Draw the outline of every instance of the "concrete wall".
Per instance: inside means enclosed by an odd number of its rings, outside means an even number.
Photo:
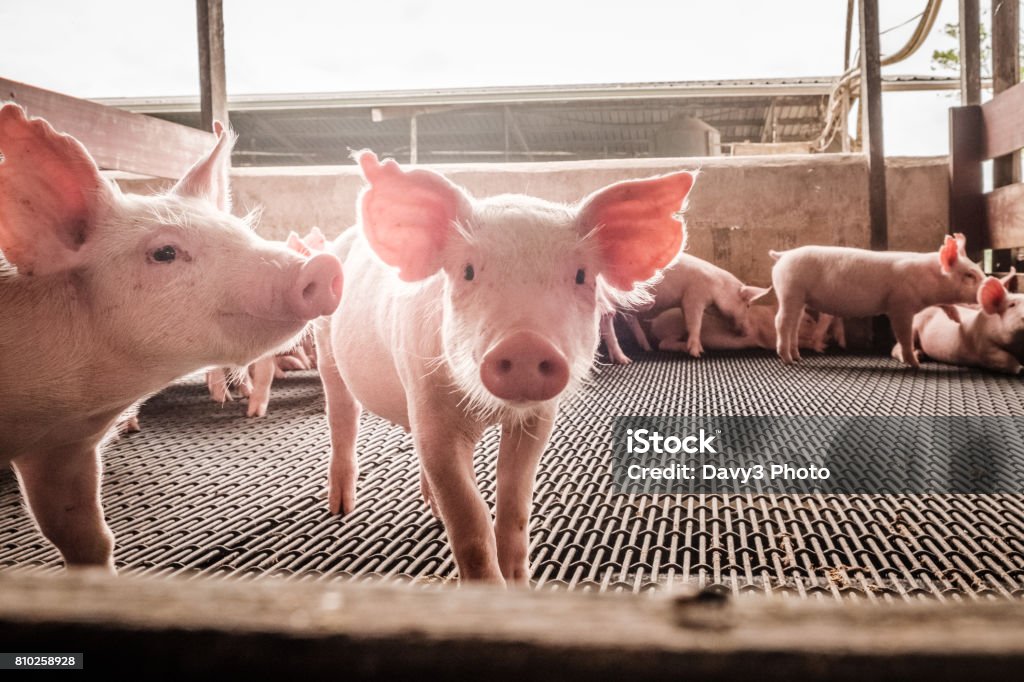
[[[700,168],[701,175],[693,191],[687,215],[690,253],[714,262],[753,284],[768,284],[771,264],[767,249],[784,249],[808,243],[868,246],[867,166],[862,155],[793,156],[454,165],[434,166],[478,197],[509,192],[528,193],[554,201],[573,202],[610,182],[682,169]],[[232,175],[236,213],[263,207],[260,233],[269,238],[283,238],[291,228],[302,233],[315,224],[332,236],[355,222],[355,200],[362,183],[355,167],[237,168]],[[945,158],[893,158],[888,161],[890,245],[891,249],[936,250],[946,230],[948,199]],[[166,183],[112,174],[127,191],[146,192],[165,187]]]

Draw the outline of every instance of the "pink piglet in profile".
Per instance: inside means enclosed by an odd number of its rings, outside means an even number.
[[[798,338],[801,317],[806,307],[838,317],[867,317],[884,314],[888,316],[903,353],[902,361],[916,368],[920,364],[912,351],[913,318],[916,313],[932,305],[973,302],[984,276],[980,268],[966,257],[964,236],[958,234],[946,238],[938,253],[878,252],[846,247],[806,246],[783,252],[769,252],[776,261],[772,271],[772,281],[780,306],[776,319],[777,351],[783,362],[788,364],[799,359]]]
[[[243,363],[295,337],[311,319],[334,312],[341,296],[342,272],[338,259],[325,253],[309,259],[258,237],[247,222],[229,213],[228,169],[233,136],[218,126],[216,144],[166,193],[149,196],[125,194],[101,175],[95,161],[76,139],[56,132],[44,119],[29,119],[18,105],[0,106],[0,414],[0,466],[12,463],[29,509],[41,532],[59,549],[67,566],[98,566],[113,572],[113,536],[105,521],[101,501],[101,448],[126,410],[174,380],[211,365]]]

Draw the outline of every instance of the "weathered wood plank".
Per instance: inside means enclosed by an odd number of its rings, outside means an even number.
[[[212,134],[170,122],[121,110],[21,83],[0,78],[0,102],[11,101],[22,105],[30,115],[47,119],[57,130],[74,136],[85,145],[101,168],[124,171],[165,178],[178,178],[216,141]]]
[[[944,680],[1015,679],[1024,661],[1024,610],[1015,602],[820,603],[789,599],[686,594],[674,598],[517,591],[471,586],[458,589],[258,580],[109,578],[105,576],[30,576],[2,574],[0,578],[0,639],[8,651],[83,651],[86,668],[98,672],[131,672],[133,677],[172,676],[194,671],[290,676],[314,673],[355,678],[533,680],[562,679],[675,679],[724,680],[751,679],[766,680],[869,679]]]
[[[222,0],[196,0],[197,20],[197,32],[199,52],[201,129],[212,130],[213,121],[221,121],[225,126],[229,125],[226,85],[226,70],[225,63],[223,5]]]
[[[950,108],[950,149],[949,166],[950,170],[949,227],[950,232],[961,232],[965,234],[969,250],[973,253],[985,248],[990,248],[987,242],[987,223],[984,208],[982,170],[982,142],[981,107],[974,105]]]
[[[1018,149],[1024,148],[1024,82],[1001,93],[982,106],[984,121],[984,133],[982,153],[984,159],[992,159],[1006,155]]]
[[[993,90],[997,100],[1001,93],[1008,92],[1020,83],[1019,33],[1020,29],[1020,0],[992,0],[992,32]],[[1021,117],[1024,94],[1019,93],[1015,99],[1001,105],[1000,114],[1006,116],[1006,131],[998,135],[999,142],[1013,146],[1007,153],[993,151],[993,184],[996,188],[1021,181],[1018,149],[1024,146],[1024,121]],[[986,127],[997,117],[986,114]],[[1016,107],[1011,122],[1008,108]],[[1004,122],[1000,119],[1000,128]]]
[[[960,28],[960,55],[961,105],[976,105],[981,103],[980,27],[980,13],[979,0],[960,0],[959,6]]]
[[[987,218],[990,247],[995,249],[1006,248],[1017,248],[1024,244],[1024,182],[998,188],[985,196],[985,209]]]
[[[879,26],[878,0],[859,0],[860,7],[861,59],[861,105],[865,112],[865,149],[868,155],[869,177],[869,203],[871,248],[877,250],[888,249],[887,203],[883,131],[880,41]]]

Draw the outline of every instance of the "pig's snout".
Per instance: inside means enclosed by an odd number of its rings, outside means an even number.
[[[522,331],[506,337],[493,346],[484,356],[480,370],[481,379],[487,390],[500,399],[516,402],[549,400],[555,397],[566,387],[569,377],[569,367],[564,355],[546,339],[534,332]]]
[[[340,301],[343,279],[341,265],[337,258],[331,254],[320,253],[307,260],[300,268],[290,293],[290,304],[296,315],[303,319],[311,319],[333,313]]]

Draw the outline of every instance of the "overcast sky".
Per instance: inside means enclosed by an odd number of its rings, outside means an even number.
[[[841,72],[846,0],[745,0],[711,2],[694,0],[518,0],[514,3],[456,0],[317,1],[313,0],[224,0],[228,94],[687,80],[835,75]],[[186,0],[2,0],[0,7],[3,46],[0,50],[0,75],[80,97],[187,95],[198,92],[194,1]],[[946,109],[958,101],[949,94],[889,94],[884,102],[888,154],[944,154],[947,150]],[[934,32],[916,56],[885,71],[894,74],[935,74],[930,65],[931,50],[954,44],[938,32],[944,23],[956,20],[957,0],[945,0]],[[882,0],[882,29],[898,26],[922,11],[926,0]],[[915,23],[911,22],[882,36],[883,53],[894,51],[907,39]]]

